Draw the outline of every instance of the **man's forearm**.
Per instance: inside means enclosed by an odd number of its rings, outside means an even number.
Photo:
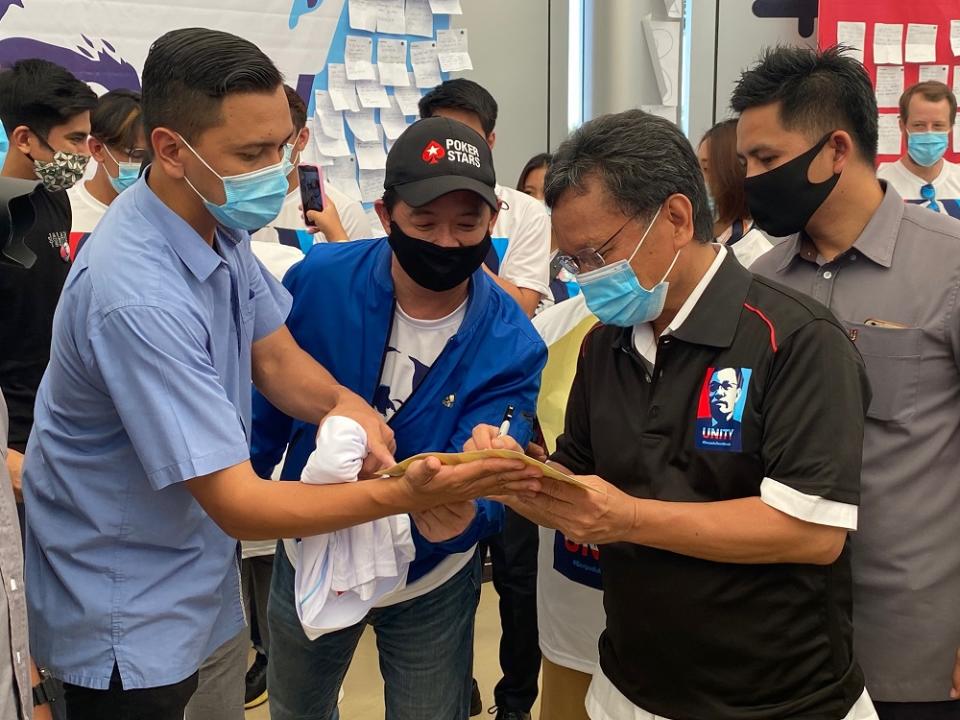
[[[253,379],[256,386],[271,403],[288,416],[318,425],[327,413],[337,404],[343,389],[329,372],[296,344],[291,336],[282,351],[269,354],[263,353],[254,355]],[[283,332],[289,337],[289,332],[283,327]]]
[[[810,523],[789,516],[764,503],[759,497],[707,503],[669,502],[639,499],[633,499],[633,522],[625,530],[623,540],[714,562],[753,564],[776,563],[831,564],[842,549],[846,534],[844,529]]]

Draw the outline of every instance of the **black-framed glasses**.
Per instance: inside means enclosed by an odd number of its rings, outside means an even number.
[[[601,244],[600,249],[586,248],[573,255],[559,255],[556,260],[562,268],[573,275],[578,275],[605,267],[606,262],[603,256],[604,249],[611,244],[620,233],[634,218],[630,216],[623,225],[605,241]]]
[[[921,187],[920,192],[921,198],[929,203],[929,208],[935,212],[939,212],[940,208],[936,198],[936,190],[932,183],[927,183]]]

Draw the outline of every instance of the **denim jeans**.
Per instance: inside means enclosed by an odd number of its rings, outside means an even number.
[[[271,644],[268,681],[271,720],[337,720],[337,696],[366,624],[375,629],[381,673],[385,684],[385,720],[469,720],[475,615],[480,595],[480,564],[478,555],[446,583],[423,596],[396,605],[373,609],[360,624],[309,641],[301,628],[294,603],[294,570],[281,546],[276,555],[268,612]]]

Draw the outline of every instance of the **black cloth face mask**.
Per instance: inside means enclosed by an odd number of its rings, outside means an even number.
[[[822,183],[813,183],[808,178],[809,169],[813,161],[829,140],[835,130],[831,131],[808,151],[788,162],[768,172],[744,179],[744,187],[751,216],[759,228],[775,237],[784,237],[798,233],[804,229],[812,216],[832,192],[841,177],[838,172]]]
[[[403,232],[395,222],[391,222],[391,231],[388,237],[388,241],[401,267],[415,283],[428,290],[439,292],[450,290],[466,280],[480,267],[487,255],[492,244],[491,234],[487,232],[482,241],[478,245],[453,247],[441,247],[427,241],[412,237]]]

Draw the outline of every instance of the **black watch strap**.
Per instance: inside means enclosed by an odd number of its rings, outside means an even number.
[[[57,685],[55,679],[49,676],[45,676],[40,683],[34,686],[32,690],[33,696],[33,703],[34,707],[40,706],[54,702],[56,697]]]

